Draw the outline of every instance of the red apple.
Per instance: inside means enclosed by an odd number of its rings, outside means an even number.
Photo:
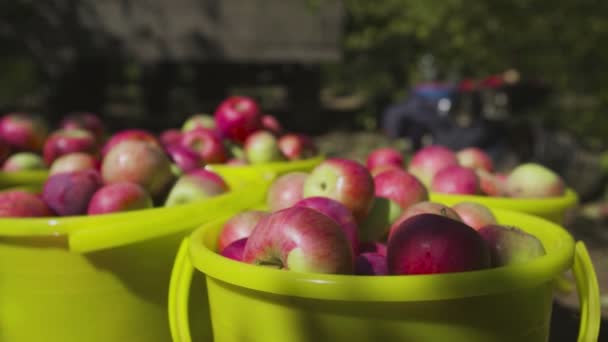
[[[515,227],[511,227],[494,224],[483,227],[478,230],[479,233],[489,247],[492,262],[492,266],[497,267],[524,263],[545,254],[545,250],[541,242],[534,235],[527,233],[520,229]]]
[[[2,166],[2,171],[9,172],[15,172],[29,170],[41,170],[47,168],[41,156],[35,153],[29,152],[18,152],[10,156],[9,156]]]
[[[250,164],[264,163],[283,160],[283,156],[279,148],[278,142],[275,136],[268,131],[262,130],[250,134],[245,141],[244,146],[245,157]]]
[[[476,172],[478,176],[480,184],[480,192],[488,196],[506,196],[506,176],[492,173],[481,169],[477,169]]]
[[[0,193],[0,217],[37,217],[52,216],[53,214],[49,208],[44,202],[44,201],[34,194],[22,191],[4,191]]]
[[[431,191],[439,193],[452,194],[474,195],[480,193],[480,182],[475,170],[457,165],[453,165],[445,168],[437,172],[433,178],[431,185]]]
[[[214,114],[216,126],[223,137],[240,143],[244,143],[247,137],[252,133],[262,128],[260,109],[256,101],[249,97],[241,96],[231,96],[223,101],[217,108]]]
[[[271,115],[266,114],[262,115],[261,120],[262,128],[272,133],[277,136],[281,135],[283,131],[283,129],[281,125],[277,119],[273,116]]]
[[[69,153],[80,152],[93,154],[97,153],[98,147],[95,136],[89,131],[82,129],[72,128],[74,129],[62,129],[54,132],[46,139],[43,149],[43,157],[46,164],[50,166],[56,158]]]
[[[379,254],[385,256],[386,256],[386,244],[382,242],[376,241],[372,242],[364,242],[360,244],[360,253],[372,253]]]
[[[384,238],[389,231],[392,223],[399,218],[403,211],[399,205],[394,201],[390,199],[382,197],[375,197],[370,211],[363,221],[359,225],[359,236],[361,241],[368,243],[378,241]]]
[[[108,184],[127,181],[136,183],[142,186],[155,200],[162,196],[174,179],[171,169],[171,163],[162,148],[157,145],[144,140],[135,140],[127,139],[113,146],[102,160],[101,171],[104,182]]]
[[[473,202],[460,202],[452,206],[452,209],[457,213],[464,223],[468,225],[477,230],[484,226],[494,224],[498,224],[495,217],[488,207],[479,203]]]
[[[227,151],[221,139],[217,134],[217,133],[209,129],[198,128],[183,133],[181,145],[186,147],[198,154],[201,159],[205,164],[218,163],[224,163],[227,159]]]
[[[303,198],[303,186],[309,174],[305,172],[295,171],[286,173],[276,178],[270,186],[267,195],[266,202],[270,210],[274,212],[292,206]]]
[[[147,192],[138,184],[130,182],[120,182],[103,186],[95,192],[90,200],[87,211],[88,215],[95,215],[116,212],[122,212],[150,208],[154,206],[151,198]]]
[[[271,214],[259,221],[248,239],[243,256],[244,262],[301,272],[341,274],[352,274],[354,269],[351,245],[339,224],[332,219],[316,210],[303,207],[291,207]]]
[[[223,178],[214,172],[203,169],[198,169],[181,176],[173,186],[170,191],[165,202],[164,206],[168,207],[176,205],[188,203],[219,195],[228,191],[228,186],[223,179]]]
[[[237,261],[243,261],[243,255],[248,238],[242,238],[231,243],[223,249],[221,250],[220,254],[225,257]]]
[[[37,152],[41,150],[48,132],[48,128],[46,123],[41,117],[32,115],[27,113],[10,113],[3,116],[0,120],[0,139],[6,143],[13,149],[19,151],[35,151]]]
[[[67,172],[80,171],[88,169],[97,169],[98,165],[98,160],[91,155],[83,152],[75,152],[62,155],[54,160],[50,167],[49,174],[50,175]]]
[[[357,255],[355,262],[355,274],[360,275],[388,275],[388,271],[387,267],[386,256],[378,253],[371,253],[368,252]]]
[[[439,145],[431,145],[418,150],[413,156],[408,166],[408,171],[414,175],[424,184],[429,187],[435,174],[442,169],[449,166],[458,165],[458,161],[454,152],[447,148]]]
[[[371,175],[374,177],[378,175],[383,172],[391,170],[404,170],[404,168],[402,167],[397,166],[393,164],[387,164],[385,165],[380,165],[370,170]]]
[[[440,215],[428,214],[421,214],[410,218],[396,227],[388,242],[387,251],[387,262],[389,274],[429,274],[470,271],[484,269],[490,267],[490,251],[484,240],[475,230],[463,223]]]
[[[356,161],[348,159],[336,158],[331,158],[323,161],[313,169],[304,183],[303,196],[308,197],[319,196],[331,198],[340,202],[346,206],[353,214],[359,223],[363,221],[368,214],[372,206],[374,198],[374,184],[372,176],[369,172],[363,165]]]
[[[506,181],[506,190],[508,195],[512,197],[535,198],[562,196],[565,191],[565,185],[563,180],[558,174],[547,168],[539,164],[533,163],[525,163],[512,170]]]
[[[167,129],[162,132],[159,136],[159,140],[163,147],[167,148],[173,146],[179,145],[181,142],[182,137],[182,133],[180,130],[176,129]]]
[[[468,147],[458,151],[456,154],[458,161],[461,166],[470,168],[475,169],[480,169],[484,170],[488,172],[492,172],[494,168],[493,162],[490,156],[486,152],[479,148],[475,147]]]
[[[428,201],[424,201],[415,204],[406,209],[393,223],[390,228],[389,234],[389,238],[397,227],[402,223],[411,217],[423,214],[432,214],[437,215],[444,216],[451,219],[462,222],[462,219],[455,210],[445,205],[439,203]]]
[[[204,164],[200,156],[195,152],[188,148],[184,146],[178,145],[174,145],[166,147],[166,151],[170,158],[177,166],[181,171],[186,173],[203,167]]]
[[[359,252],[359,240],[357,223],[351,212],[342,203],[326,197],[309,197],[301,200],[294,205],[295,206],[311,208],[324,214],[331,218],[338,223],[346,235],[351,245],[353,251],[353,255],[357,255]]]
[[[227,165],[232,165],[239,166],[248,165],[247,161],[235,158],[231,158],[224,163]]]
[[[278,146],[283,156],[284,156],[289,160],[297,160],[309,158],[313,157],[319,153],[314,143],[311,138],[305,135],[301,134],[290,133],[281,136],[278,141]]]
[[[269,215],[268,212],[257,210],[247,210],[236,214],[224,223],[222,230],[218,237],[217,250],[221,252],[230,244],[238,240],[249,237],[254,228],[261,219]]]
[[[416,203],[429,200],[427,188],[413,175],[405,170],[395,169],[386,171],[374,177],[375,195],[379,197],[384,197],[394,201],[403,209],[405,209]]]
[[[206,114],[202,113],[198,113],[193,115],[186,119],[182,126],[182,131],[185,132],[200,128],[207,129],[215,129],[215,122],[213,116]]]
[[[393,165],[403,169],[404,164],[404,160],[403,156],[400,151],[394,148],[386,147],[374,149],[368,156],[366,162],[366,166],[370,171],[380,166]]]
[[[145,142],[154,145],[158,147],[162,146],[159,140],[152,133],[145,130],[139,129],[126,129],[114,134],[110,138],[105,144],[102,149],[101,154],[105,157],[109,150],[110,150],[117,144],[126,140],[132,140]]]
[[[88,112],[71,112],[66,115],[59,125],[61,129],[69,130],[67,129],[83,129],[88,131],[92,133],[98,142],[100,142],[103,140],[105,132],[105,128],[102,120],[96,114]]]
[[[42,194],[42,198],[45,202],[54,212],[60,216],[77,215],[86,214],[88,205],[91,198],[94,194],[103,184],[102,180],[97,170],[87,169],[89,170],[78,171],[67,173],[61,173],[50,176],[44,184]]]

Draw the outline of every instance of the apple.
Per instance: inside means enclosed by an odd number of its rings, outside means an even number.
[[[46,123],[41,117],[32,115],[27,113],[19,113],[15,112],[4,115],[0,120],[0,139],[6,143],[13,149],[19,151],[33,151],[37,152],[41,150],[48,132],[48,128]]]
[[[393,165],[403,169],[404,164],[404,160],[403,156],[400,151],[394,148],[386,147],[373,149],[369,154],[366,160],[366,166],[370,171],[380,166]]]
[[[385,171],[394,170],[404,170],[404,168],[402,167],[397,166],[393,164],[387,164],[385,165],[381,165],[377,166],[370,170],[371,175],[374,177]]]
[[[200,156],[195,152],[188,148],[184,146],[178,145],[173,145],[165,148],[166,151],[170,158],[177,166],[181,171],[186,173],[203,167],[204,164]]]
[[[290,133],[281,136],[278,141],[278,146],[283,156],[284,156],[289,160],[298,160],[303,159],[310,158],[318,154],[317,148],[311,138],[302,134]]]
[[[294,205],[297,207],[304,207],[314,209],[331,218],[338,223],[346,235],[351,245],[353,251],[353,255],[357,255],[359,251],[359,241],[358,226],[356,221],[351,212],[342,203],[326,197],[309,197],[301,200]]]
[[[547,168],[537,163],[526,163],[518,166],[510,172],[506,181],[506,191],[508,195],[512,197],[533,198],[537,198],[561,196],[565,193],[565,185],[563,180],[558,174]]]
[[[483,227],[478,230],[479,233],[489,247],[492,262],[492,266],[496,267],[519,264],[527,262],[535,258],[545,254],[545,250],[541,242],[534,236],[516,227],[511,227],[496,224]]]
[[[209,114],[199,113],[200,114],[195,114],[186,119],[182,126],[182,132],[185,132],[200,128],[209,129],[215,129],[215,122],[213,116]]]
[[[230,244],[240,239],[248,238],[259,221],[270,214],[268,212],[257,210],[245,210],[233,216],[227,221],[224,224],[218,237],[217,250],[221,252]]]
[[[484,226],[493,224],[497,224],[497,220],[489,208],[482,204],[474,202],[459,202],[452,206],[452,208],[459,216],[464,223],[468,225],[477,230]]]
[[[395,201],[382,197],[375,197],[372,207],[369,213],[359,225],[359,236],[361,241],[369,243],[383,239],[389,231],[392,224],[395,220],[399,218],[403,210]]]
[[[15,172],[27,170],[41,170],[47,168],[41,156],[35,153],[29,152],[18,152],[10,156],[9,156],[2,166],[2,171],[9,172]]]
[[[218,163],[224,163],[227,159],[227,151],[219,135],[215,132],[209,129],[198,128],[183,133],[181,145],[190,149],[199,155],[201,159],[205,164]]]
[[[244,145],[244,149],[246,160],[251,164],[264,163],[283,160],[283,156],[279,147],[276,137],[268,131],[260,130],[249,135],[245,141]]]
[[[168,195],[164,205],[166,207],[188,203],[200,200],[222,194],[228,191],[228,187],[224,180],[217,174],[211,171],[203,169],[197,169],[181,176],[173,186]]]
[[[149,208],[153,208],[153,202],[149,194],[138,184],[130,182],[119,182],[103,186],[94,193],[89,202],[87,211],[88,215],[96,215],[117,212],[122,212]]]
[[[360,245],[360,254],[367,253],[374,253],[386,256],[386,243],[378,241],[374,241],[372,242],[362,242]]]
[[[270,211],[277,211],[292,206],[303,198],[303,186],[309,174],[301,171],[292,171],[279,176],[273,181],[268,190],[266,200],[267,205]]]
[[[319,196],[331,198],[340,202],[346,206],[353,214],[358,222],[362,222],[369,212],[373,204],[374,196],[374,184],[372,176],[366,168],[360,163],[354,160],[338,158],[331,158],[325,160],[315,167],[310,173],[304,184],[303,191],[303,197],[308,197]]]
[[[449,166],[458,165],[458,161],[454,152],[447,148],[439,145],[430,145],[419,150],[413,155],[408,166],[408,171],[418,178],[425,186],[430,187],[433,178],[435,174],[442,169]]]
[[[0,193],[0,217],[39,217],[52,216],[53,214],[49,208],[39,196],[25,191],[4,191]]]
[[[261,116],[261,124],[262,128],[272,133],[276,136],[280,136],[282,134],[283,130],[282,126],[281,125],[277,119],[273,116],[268,114],[265,114]]]
[[[241,238],[243,239],[236,240],[231,243],[223,249],[221,250],[220,254],[225,257],[237,261],[243,261],[243,255],[248,238]]]
[[[95,136],[89,131],[82,129],[63,129],[53,132],[45,141],[43,149],[43,158],[46,164],[50,166],[57,157],[70,153],[81,152],[95,154],[98,148],[97,142]]]
[[[231,96],[220,103],[214,114],[215,122],[216,126],[222,137],[235,141],[239,143],[244,143],[248,136],[252,133],[262,128],[260,109],[256,101],[249,97],[243,96]]]
[[[344,232],[337,222],[316,210],[304,207],[290,207],[271,214],[259,221],[247,241],[243,255],[243,262],[300,272],[339,274],[353,274],[354,268],[352,249],[350,243]]]
[[[417,215],[424,214],[432,214],[437,215],[444,216],[451,219],[462,222],[462,219],[454,209],[445,205],[435,202],[428,201],[424,201],[415,204],[406,209],[393,223],[390,228],[389,234],[389,238],[397,227],[403,222],[412,217]]]
[[[228,160],[224,163],[227,165],[239,166],[248,165],[248,162],[244,160],[235,158],[232,158]]]
[[[386,256],[378,253],[366,252],[360,254],[356,256],[355,265],[355,274],[360,275],[388,275]]]
[[[489,249],[482,237],[474,229],[463,223],[444,216],[432,214],[421,214],[412,217],[398,225],[394,230],[389,239],[387,247],[387,264],[389,273],[398,275],[405,274],[432,274],[470,271],[488,268],[491,264],[490,253]]]
[[[482,169],[477,169],[476,172],[479,179],[480,189],[481,193],[490,196],[506,196],[506,176],[501,174],[494,174],[489,172]]]
[[[398,169],[394,169],[392,170],[388,170],[379,174],[374,177],[375,195],[379,197],[384,197],[395,201],[403,210],[418,202],[427,201],[429,197],[427,188],[423,185],[421,181],[412,174],[404,170]]]
[[[75,152],[71,153],[65,154],[55,159],[51,165],[49,171],[49,175],[67,172],[79,171],[89,169],[97,169],[99,163],[97,159],[91,155],[83,152]]]
[[[96,114],[89,112],[73,112],[66,114],[59,126],[62,129],[68,130],[71,129],[83,129],[88,131],[92,133],[98,142],[100,142],[103,140],[105,132],[105,127],[102,120]]]
[[[180,130],[176,129],[167,129],[162,132],[159,136],[159,140],[161,144],[164,148],[167,148],[171,146],[179,145],[181,142],[182,137],[182,133]]]
[[[452,194],[475,195],[480,193],[480,182],[476,172],[470,168],[457,165],[453,165],[442,169],[436,173],[432,180],[431,187],[431,191],[439,193]]]
[[[162,146],[159,140],[150,132],[146,130],[138,129],[127,129],[118,132],[111,136],[109,140],[105,143],[102,149],[101,154],[105,157],[109,150],[110,150],[116,145],[123,141],[128,140],[132,140],[145,142],[154,145],[158,147]]]
[[[126,139],[111,147],[103,159],[101,167],[101,172],[104,182],[108,184],[127,181],[136,183],[140,185],[156,200],[164,194],[173,181],[174,177],[171,170],[171,163],[162,148],[157,145],[144,140],[138,140]]]
[[[490,156],[483,150],[479,148],[475,147],[467,147],[456,152],[456,156],[460,165],[464,167],[468,167],[474,169],[479,169],[484,170],[488,172],[492,172],[494,168],[493,162]]]
[[[43,185],[42,198],[49,207],[59,216],[78,215],[86,214],[89,201],[94,194],[103,184],[102,180],[97,170],[88,169],[81,171],[77,171],[66,173],[60,173],[50,176]]]

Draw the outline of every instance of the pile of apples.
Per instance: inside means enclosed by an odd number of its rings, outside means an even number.
[[[405,169],[419,179],[430,192],[463,195],[477,195],[499,197],[528,198],[541,198],[562,196],[566,189],[564,181],[557,173],[539,164],[530,162],[518,165],[509,172],[497,172],[489,155],[481,149],[474,147],[470,147],[455,151],[439,145],[430,145],[417,151],[406,166],[401,152],[391,148],[380,148],[371,152],[367,159],[367,166],[374,175],[390,169]]]
[[[391,168],[380,172],[372,173],[385,154],[377,153],[368,162],[366,166],[354,160],[339,158],[326,159],[309,172],[292,172],[281,175],[271,184],[266,197],[267,210],[247,210],[234,215],[223,226],[217,240],[217,252],[226,257],[246,263],[300,272],[337,274],[377,275],[430,274],[472,271],[526,262],[545,253],[542,243],[534,236],[518,228],[499,224],[490,210],[481,204],[470,202],[462,202],[450,207],[429,200],[427,188],[415,175],[401,168]]]
[[[231,96],[220,103],[213,115],[197,114],[188,118],[180,129],[168,129],[157,135],[142,129],[125,129],[107,137],[102,120],[96,114],[79,112],[66,115],[56,130],[49,133],[49,126],[39,117],[24,113],[10,113],[0,118],[0,162],[2,172],[15,172],[27,170],[48,169],[49,175],[39,195],[20,191],[5,191],[0,194],[0,216],[17,217],[91,215],[181,204],[203,199],[224,193],[230,189],[220,175],[205,169],[205,165],[224,163],[234,165],[241,165],[301,159],[317,155],[317,150],[312,140],[304,134],[285,133],[275,117],[262,114],[258,103],[249,97]]]

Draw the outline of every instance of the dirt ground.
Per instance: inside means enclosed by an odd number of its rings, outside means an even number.
[[[582,213],[582,204],[568,212],[565,221],[564,226],[573,236],[577,240],[583,241],[588,249],[597,274],[602,300],[602,317],[599,341],[608,341],[608,220],[590,219]],[[364,161],[365,156],[375,147],[384,146],[394,146],[408,154],[408,146],[402,142],[391,142],[386,138],[379,134],[360,132],[332,132],[316,138],[321,151],[328,156],[339,156]],[[557,292],[555,296],[552,317],[550,342],[577,341],[579,321],[579,307],[576,290],[572,288],[571,292]],[[571,278],[571,273],[566,275]]]

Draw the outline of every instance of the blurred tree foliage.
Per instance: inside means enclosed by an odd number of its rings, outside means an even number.
[[[348,15],[344,46],[344,59],[342,64],[328,67],[325,75],[336,92],[358,92],[365,95],[370,105],[369,112],[377,111],[389,102],[402,98],[408,86],[429,76],[422,73],[420,65],[430,54],[442,71],[442,78],[481,77],[511,68],[517,68],[525,78],[538,78],[548,81],[555,90],[551,103],[533,116],[549,124],[568,129],[588,137],[608,140],[608,116],[603,113],[608,103],[608,87],[604,86],[608,73],[608,46],[604,44],[608,38],[608,2],[599,0],[556,1],[550,0],[506,0],[486,1],[464,0],[385,0],[379,1],[357,0],[345,0]]]

